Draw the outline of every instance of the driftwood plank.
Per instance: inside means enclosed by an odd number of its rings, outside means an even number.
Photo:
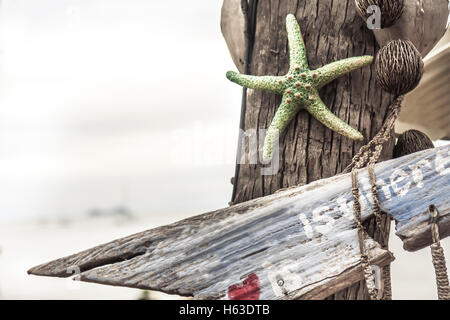
[[[352,211],[351,178],[349,174],[318,181],[305,186],[283,190],[272,195],[194,217],[172,224],[133,235],[63,258],[32,268],[29,273],[39,275],[65,277],[72,275],[73,270],[80,269],[80,280],[106,284],[156,290],[207,299],[296,299],[300,298],[317,299],[323,298],[361,279],[357,233]],[[396,221],[398,236],[403,240],[405,249],[413,252],[431,243],[430,227],[427,209],[430,204],[436,205],[441,212],[440,229],[442,237],[450,235],[450,147],[446,146],[417,153],[401,158],[380,163],[375,166],[382,210],[389,213]],[[372,214],[370,187],[367,171],[362,169],[359,176],[363,219],[369,218]],[[394,258],[369,239],[366,241],[372,263],[383,266]]]

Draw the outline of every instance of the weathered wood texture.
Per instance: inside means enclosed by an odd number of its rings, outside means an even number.
[[[333,82],[322,90],[321,95],[325,103],[337,115],[363,133],[366,141],[357,143],[326,128],[304,111],[300,111],[280,139],[280,172],[275,176],[262,176],[260,170],[262,165],[241,164],[237,186],[238,191],[234,200],[237,203],[270,194],[281,188],[307,184],[318,179],[330,177],[340,173],[351,160],[355,152],[372,137],[377,133],[381,126],[388,107],[394,97],[382,91],[376,84],[372,66],[355,71]],[[357,15],[353,0],[335,1],[328,0],[312,1],[270,1],[258,1],[255,41],[253,47],[253,54],[250,64],[250,73],[257,75],[284,75],[288,69],[288,48],[285,27],[285,18],[288,13],[295,13],[304,36],[310,67],[315,69],[331,62],[348,57],[364,55],[376,55],[376,41],[371,31],[367,29],[361,18]],[[247,106],[244,129],[267,129],[280,103],[280,97],[270,93],[248,89]],[[385,147],[386,153],[384,159],[390,158],[392,154],[393,142]]]
[[[286,189],[271,195],[191,218],[172,224],[133,235],[63,258],[32,268],[29,273],[48,276],[67,277],[76,269],[82,271],[80,280],[106,284],[156,290],[207,299],[321,299],[362,279],[357,232],[352,209],[351,178],[348,174],[317,181],[306,186]],[[421,152],[375,165],[381,208],[396,220],[397,234],[404,242],[405,250],[416,250],[431,244],[430,223],[427,209],[432,203],[439,208],[441,215],[439,223],[442,239],[450,234],[450,145]],[[362,210],[362,218],[367,221],[372,215],[372,200],[367,170],[362,170],[359,176]],[[392,260],[390,253],[378,247],[374,241],[366,239],[370,259],[375,265],[384,266]]]
[[[355,142],[326,128],[305,111],[300,111],[280,138],[280,169],[277,175],[261,176],[261,165],[240,164],[234,180],[235,188],[233,203],[238,203],[273,193],[279,189],[307,184],[316,180],[330,177],[340,173],[350,162],[352,158],[362,145],[366,144],[380,129],[393,96],[383,91],[376,83],[373,65],[355,71],[334,81],[321,90],[321,97],[332,112],[361,132],[366,139],[362,142]],[[353,0],[266,0],[257,2],[255,34],[249,66],[249,73],[255,75],[284,75],[289,68],[287,38],[284,19],[289,12],[295,14],[303,34],[307,50],[307,56],[312,70],[331,62],[349,57],[365,55],[376,55],[378,47],[375,37],[358,14]],[[280,103],[280,96],[260,91],[248,90],[244,120],[244,130],[268,128]],[[341,293],[338,298],[349,298],[368,299],[363,284],[357,285],[349,291]],[[381,160],[391,159],[394,142],[392,138],[384,147]],[[381,233],[376,231],[375,221],[372,219],[366,222],[367,231],[378,241]],[[383,221],[384,234],[389,234],[389,221]]]

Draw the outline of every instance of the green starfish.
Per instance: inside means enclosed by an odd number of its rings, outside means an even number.
[[[318,93],[321,88],[337,78],[358,68],[371,64],[373,60],[372,56],[355,57],[342,60],[326,65],[316,70],[309,70],[305,47],[300,28],[294,15],[290,14],[286,18],[286,25],[288,38],[290,59],[290,68],[286,76],[258,76],[244,75],[230,71],[226,74],[228,79],[246,88],[270,91],[275,93],[282,94],[282,101],[266,133],[263,151],[263,160],[271,160],[273,148],[279,136],[301,108],[305,108],[308,112],[324,125],[338,133],[355,140],[364,140],[361,133],[337,117],[325,106]]]

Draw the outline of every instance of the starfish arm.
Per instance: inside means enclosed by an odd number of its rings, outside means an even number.
[[[320,68],[314,71],[318,76],[316,82],[316,88],[319,89],[337,78],[354,70],[371,64],[373,61],[373,56],[362,56],[360,57],[354,57],[345,59],[331,63]]]
[[[299,25],[295,16],[289,13],[286,18],[286,27],[287,31],[289,48],[290,58],[290,71],[293,72],[297,66],[301,69],[308,69],[308,64],[305,45],[304,42]]]
[[[273,151],[274,147],[278,146],[279,136],[283,133],[287,126],[295,116],[299,109],[300,109],[300,105],[292,100],[292,98],[286,95],[283,95],[282,101],[268,129],[267,128],[263,149],[263,160],[266,161],[272,159]]]
[[[232,71],[227,71],[226,76],[229,80],[242,86],[247,88],[260,90],[264,90],[282,94],[285,87],[283,77],[279,76],[259,76],[245,75],[237,73]]]
[[[330,129],[338,133],[354,140],[361,141],[363,140],[363,136],[360,132],[349,125],[336,116],[328,109],[319,96],[315,96],[313,101],[305,105],[305,107],[310,114],[320,122]]]

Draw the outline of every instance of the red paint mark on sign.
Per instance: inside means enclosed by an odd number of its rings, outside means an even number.
[[[229,286],[228,291],[228,296],[230,300],[258,300],[260,295],[259,279],[256,274],[252,273],[244,280],[242,284],[236,284]]]

